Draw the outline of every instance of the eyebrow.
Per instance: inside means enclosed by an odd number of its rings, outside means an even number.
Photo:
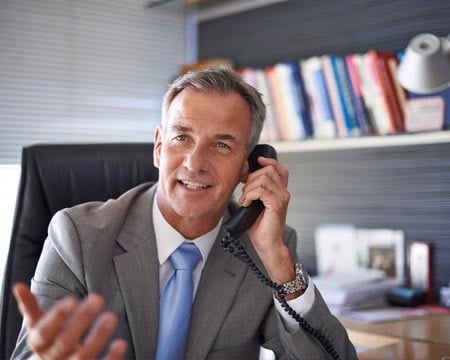
[[[235,137],[229,134],[225,133],[225,134],[220,133],[215,135],[215,138],[219,140],[227,140],[232,142],[238,144],[239,142]],[[192,128],[178,124],[177,124],[170,126],[170,130],[175,131],[188,132],[192,132]]]

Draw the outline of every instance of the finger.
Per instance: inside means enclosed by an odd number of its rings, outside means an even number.
[[[288,178],[288,171],[284,168],[280,166],[279,168],[271,165],[267,165],[267,166],[249,174],[244,187],[255,183],[259,186],[261,182],[265,183],[267,181],[266,177],[268,177],[275,182],[277,186],[287,188]]]
[[[59,333],[63,330],[68,320],[72,315],[77,306],[78,302],[74,297],[66,297],[55,304],[30,330],[27,340],[27,345],[33,350],[38,353],[42,353],[46,351],[50,348],[57,338]]]
[[[76,358],[87,359],[96,358],[105,346],[108,341],[112,335],[117,325],[117,318],[112,312],[106,312],[101,314],[90,331],[87,337],[82,345],[79,349],[76,354]]]
[[[279,183],[275,182],[266,175],[263,179],[255,182],[246,187],[239,201],[241,205],[246,206],[250,205],[252,201],[260,199],[263,202],[266,209],[271,209],[274,211],[279,211],[285,208],[289,202],[290,198],[290,194],[286,187]]]
[[[253,201],[258,199],[264,201],[264,199],[268,200],[268,196],[273,196],[277,197],[282,195],[288,191],[285,186],[282,182],[278,174],[272,169],[267,168],[263,170],[266,171],[258,174],[246,183],[242,190],[242,195],[239,201],[243,206],[247,206]],[[274,201],[275,199],[271,200]]]
[[[91,294],[84,300],[78,306],[66,322],[56,338],[55,339],[53,345],[48,349],[47,353],[50,358],[63,358],[67,359],[74,352],[78,351],[81,347],[79,346],[83,337],[88,330],[95,322],[105,305],[105,302],[101,296],[95,294]]]
[[[121,339],[118,339],[113,341],[106,356],[102,359],[105,360],[116,360],[123,359],[128,345],[127,345],[126,341]]]
[[[29,328],[33,327],[36,323],[44,314],[42,310],[39,306],[34,295],[31,292],[29,288],[26,284],[22,283],[18,283],[13,286],[13,293],[15,297],[18,304],[18,308],[20,312],[25,319],[28,327]]]
[[[281,179],[286,188],[288,184],[289,172],[285,167],[280,164],[277,160],[269,158],[259,157],[258,160],[263,167],[265,168],[269,168],[269,167],[273,168],[278,175]]]

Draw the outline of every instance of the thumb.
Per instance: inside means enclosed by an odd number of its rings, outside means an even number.
[[[35,297],[31,292],[29,287],[23,283],[18,283],[13,286],[13,293],[15,297],[18,304],[18,308],[20,312],[26,321],[28,328],[32,328],[39,320],[43,316],[44,312],[39,306]]]

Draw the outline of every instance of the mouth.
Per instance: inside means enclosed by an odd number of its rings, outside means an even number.
[[[179,180],[179,183],[191,190],[202,190],[210,188],[211,186],[199,182],[186,180]]]

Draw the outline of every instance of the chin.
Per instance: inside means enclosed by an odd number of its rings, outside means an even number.
[[[193,221],[198,220],[202,220],[207,221],[212,219],[217,218],[218,210],[217,208],[212,209],[212,208],[204,205],[206,204],[188,202],[188,203],[181,205],[179,203],[173,208],[180,217],[192,219]]]

